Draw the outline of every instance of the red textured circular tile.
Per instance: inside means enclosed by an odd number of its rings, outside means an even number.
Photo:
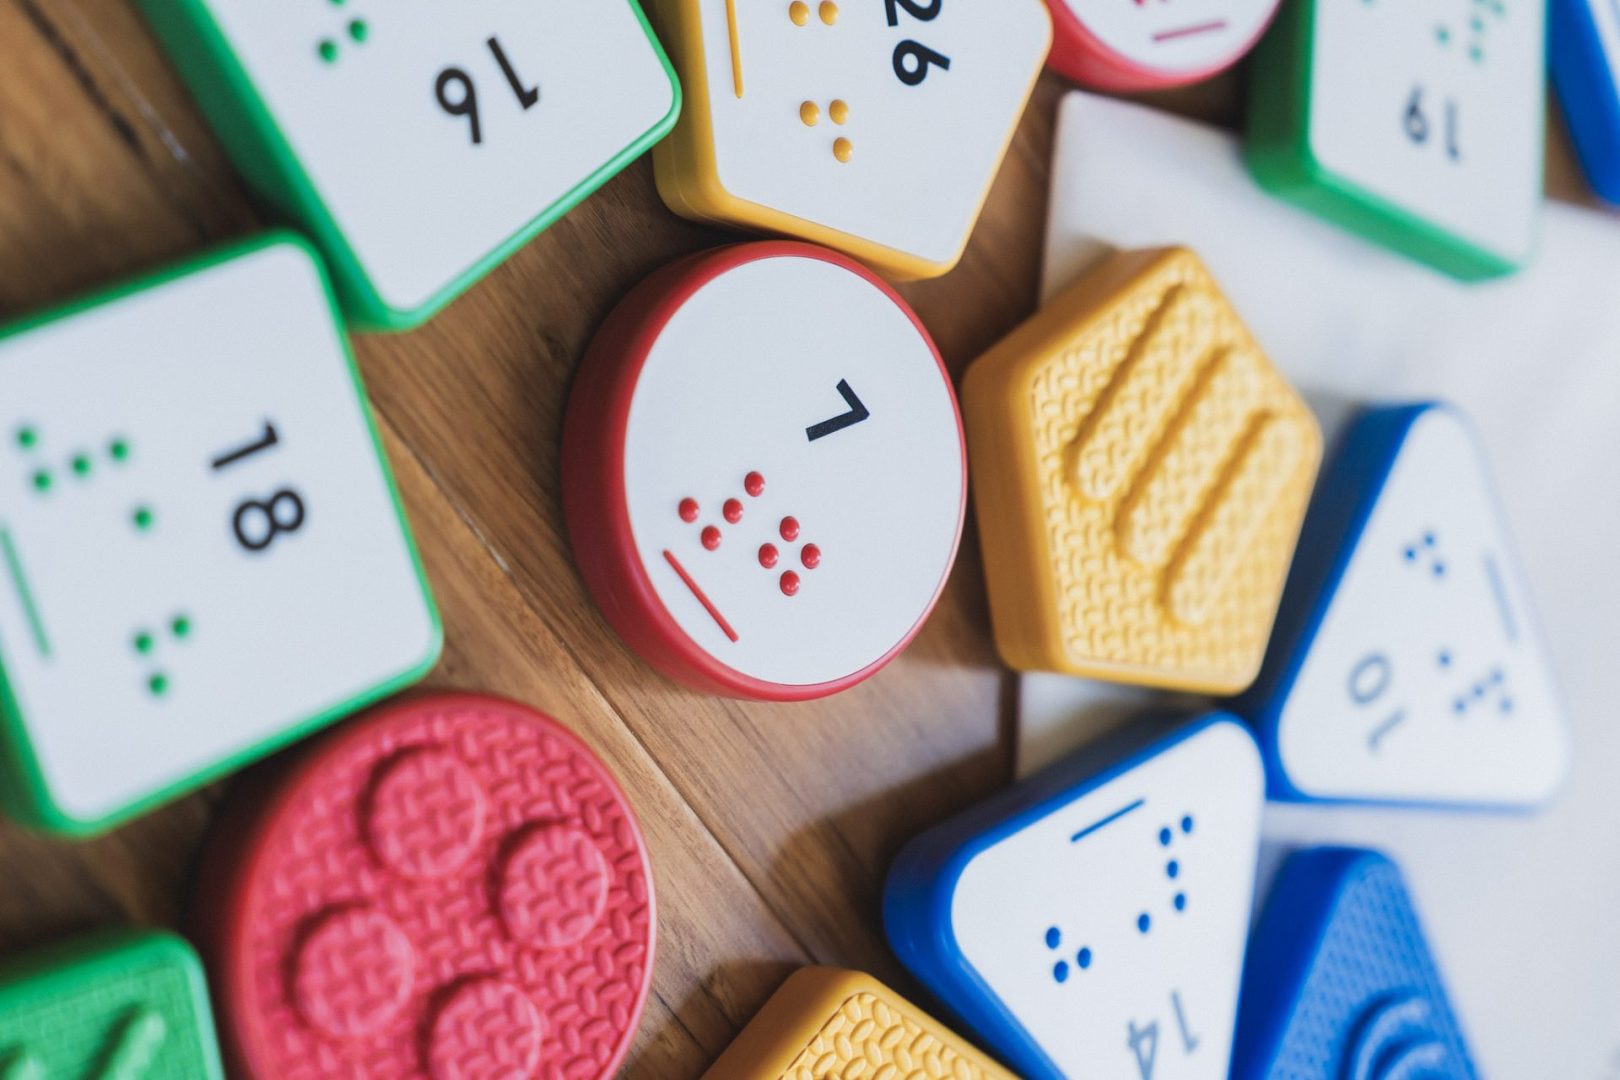
[[[655,929],[651,876],[642,834],[624,795],[598,759],[568,731],[545,716],[510,702],[468,694],[417,699],[382,709],[317,744],[271,789],[243,795],[211,843],[199,891],[199,933],[210,962],[227,1047],[238,1074],[257,1080],[323,1080],[335,1076],[421,1080],[587,1080],[614,1074],[634,1033],[650,982]]]

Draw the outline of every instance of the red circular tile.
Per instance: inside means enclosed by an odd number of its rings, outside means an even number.
[[[682,520],[688,523],[695,523],[700,513],[700,504],[694,499],[689,497],[681,500],[678,507],[678,513]]]
[[[757,471],[750,471],[744,479],[744,487],[747,494],[752,497],[760,497],[765,489],[765,477]]]
[[[323,1080],[337,1075],[409,1080],[534,1076],[590,1080],[612,1076],[623,1060],[648,991],[655,935],[654,904],[644,839],[624,796],[599,760],[564,727],[522,706],[489,698],[454,695],[404,702],[354,722],[314,745],[275,786],[248,788],[222,818],[200,877],[195,929],[211,966],[232,1074],[251,1080]]]
[[[790,597],[795,596],[799,592],[801,583],[799,575],[795,572],[790,570],[783,573],[780,578],[780,587],[783,594]]]
[[[806,544],[801,551],[801,561],[804,568],[814,570],[820,566],[822,555],[821,549],[816,544]]]
[[[701,535],[701,542],[704,548],[710,551],[716,550],[721,546],[722,534],[716,526],[710,525],[703,529]]]
[[[723,505],[723,516],[728,523],[735,524],[739,523],[743,517],[743,504],[738,500],[733,498],[725,501]]]
[[[760,547],[758,557],[761,566],[767,569],[773,568],[777,565],[780,556],[777,548],[773,544],[767,543]]]
[[[790,543],[797,540],[801,530],[799,521],[795,517],[789,516],[782,519],[779,528],[779,532],[782,539]]]

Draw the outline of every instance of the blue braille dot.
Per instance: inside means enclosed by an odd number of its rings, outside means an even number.
[[[1504,698],[1500,704],[1500,711],[1505,714],[1513,712],[1514,705],[1512,699],[1508,698]]]
[[[1448,651],[1442,650],[1438,655],[1437,659],[1440,667],[1445,668],[1450,666],[1452,658]]]
[[[1136,924],[1140,932],[1145,934],[1149,931],[1151,924],[1150,916],[1144,912],[1138,916]]]
[[[1453,707],[1454,712],[1461,714],[1465,712],[1467,708],[1467,702],[1464,698],[1459,698],[1454,701]]]
[[[1491,673],[1490,679],[1493,684],[1499,685],[1503,682],[1505,677],[1501,668],[1494,668]]]
[[[1092,953],[1088,946],[1079,950],[1076,960],[1081,969],[1088,969],[1092,962]]]
[[[1180,826],[1182,833],[1190,835],[1194,827],[1194,821],[1191,815],[1181,818]]]
[[[1045,940],[1046,946],[1050,949],[1056,949],[1061,943],[1061,931],[1056,927],[1050,927],[1045,934]]]
[[[1177,893],[1173,901],[1175,909],[1179,912],[1185,911],[1187,901],[1185,893]]]
[[[1166,827],[1161,829],[1159,833],[1159,841],[1162,846],[1169,846],[1172,839],[1172,832],[1170,828]]]
[[[1483,683],[1478,683],[1473,688],[1473,695],[1476,699],[1480,699],[1484,698],[1488,687]]]
[[[1424,545],[1431,548],[1435,546],[1437,541],[1434,533],[1429,532],[1424,534],[1423,541]]]
[[[1172,879],[1178,878],[1179,872],[1179,864],[1176,860],[1172,860],[1167,863],[1166,870],[1167,876]]]
[[[1434,577],[1440,578],[1445,576],[1446,570],[1446,565],[1442,562],[1437,561],[1434,565],[1432,571]]]
[[[1053,968],[1053,976],[1055,981],[1060,984],[1066,981],[1069,975],[1069,965],[1064,961],[1058,961]]]
[[[1415,562],[1418,555],[1417,549],[1412,547],[1405,548],[1403,554],[1407,562]]]

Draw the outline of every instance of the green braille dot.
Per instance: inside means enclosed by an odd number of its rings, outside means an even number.
[[[166,675],[159,673],[150,677],[148,681],[148,686],[149,690],[153,696],[163,696],[167,691],[169,687],[169,680]]]
[[[131,451],[129,443],[122,438],[112,440],[108,447],[109,456],[116,462],[124,462],[129,458]]]
[[[1450,38],[1450,32],[1448,28],[1442,26],[1436,28],[1436,35],[1438,42],[1442,45],[1449,44]]]
[[[367,40],[369,33],[369,28],[367,23],[362,20],[357,20],[351,21],[348,27],[348,31],[351,38],[358,43],[362,43]]]
[[[35,489],[42,493],[49,491],[52,486],[53,482],[52,476],[48,471],[40,470],[33,475],[32,482]]]
[[[144,531],[150,529],[156,520],[152,511],[146,507],[139,507],[133,512],[132,519],[136,529]]]
[[[329,39],[321,42],[318,47],[318,52],[321,59],[327,63],[331,63],[335,62],[338,56],[338,45],[333,41]]]
[[[18,430],[16,437],[19,447],[25,450],[34,448],[38,441],[38,433],[34,428],[25,426]]]
[[[1481,48],[1477,46],[1470,49],[1470,56],[1473,61],[1478,62],[1482,61],[1483,57],[1483,52]]]
[[[81,477],[86,477],[90,474],[92,467],[91,459],[86,455],[80,454],[74,456],[71,462],[71,467],[74,473]]]
[[[151,634],[144,632],[139,632],[135,637],[133,643],[137,652],[144,655],[150,653],[154,647],[155,642]]]
[[[185,639],[191,633],[192,625],[189,618],[185,616],[176,616],[171,623],[171,630],[174,636],[179,639]]]

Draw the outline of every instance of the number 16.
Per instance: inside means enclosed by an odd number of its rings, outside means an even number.
[[[439,73],[435,86],[435,95],[441,108],[449,115],[468,118],[472,145],[481,145],[483,141],[475,81],[464,69],[452,66],[444,69]],[[487,40],[487,45],[523,110],[527,111],[540,101],[539,85],[527,87],[498,39],[492,36]],[[460,85],[459,97],[452,99],[447,93],[452,85]]]

